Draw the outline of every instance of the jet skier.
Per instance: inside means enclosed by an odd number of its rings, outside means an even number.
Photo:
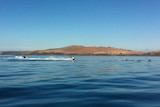
[[[72,56],[69,57],[73,60],[74,60],[76,59]]]

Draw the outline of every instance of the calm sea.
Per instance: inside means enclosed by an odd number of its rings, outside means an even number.
[[[160,57],[156,57],[124,56],[75,56],[76,60],[75,61],[67,60],[67,56],[30,56],[26,59],[19,59],[14,56],[0,56],[0,107],[160,107]]]

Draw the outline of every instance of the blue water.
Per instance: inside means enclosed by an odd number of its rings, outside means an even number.
[[[76,60],[75,61],[63,60],[37,60],[32,61],[28,60],[18,60],[13,56],[0,56],[0,107],[98,107],[160,107],[160,57],[159,57],[127,56],[75,56]],[[35,58],[45,58],[49,56],[28,56]],[[54,56],[56,57],[65,58],[68,56]],[[147,61],[150,59],[152,61]]]

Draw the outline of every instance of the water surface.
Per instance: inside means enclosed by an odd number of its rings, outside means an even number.
[[[156,57],[122,56],[75,56],[76,60],[75,61],[67,60],[44,60],[42,58],[47,58],[51,56],[28,56],[28,57],[33,58],[41,58],[42,60],[19,60],[15,59],[15,56],[0,56],[0,103],[1,107],[61,107],[59,106],[68,107],[108,107],[159,107],[160,105],[160,57]],[[67,58],[67,56],[53,56],[51,57],[58,58]]]

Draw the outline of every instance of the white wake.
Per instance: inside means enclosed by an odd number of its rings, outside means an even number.
[[[61,61],[66,60],[74,60],[74,57],[68,58],[61,57],[59,58],[52,57],[42,58],[36,58],[38,57],[34,58],[27,57],[21,56],[15,56],[15,59],[20,60],[24,60],[37,61],[41,61],[39,60],[44,61],[42,60],[46,61],[44,60],[48,61],[52,60],[50,61],[54,60],[52,61],[58,61],[63,60]]]

